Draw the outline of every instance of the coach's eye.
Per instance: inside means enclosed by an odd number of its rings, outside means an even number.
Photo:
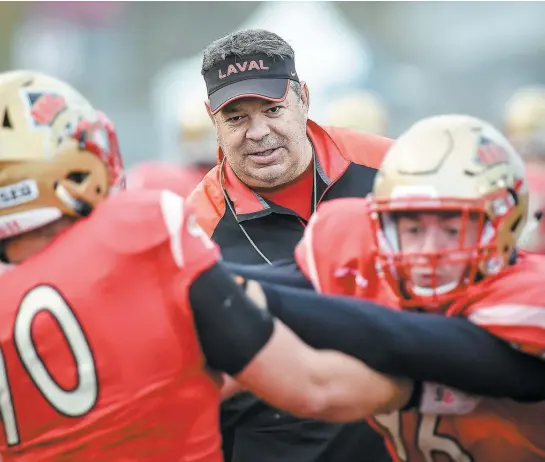
[[[234,116],[227,119],[227,121],[231,123],[237,123],[241,121],[244,117],[242,116]]]
[[[281,106],[275,106],[269,109],[268,108],[268,112],[274,114],[278,114],[283,107]]]

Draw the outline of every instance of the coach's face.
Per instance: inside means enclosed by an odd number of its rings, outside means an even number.
[[[213,117],[217,131],[218,143],[235,174],[248,186],[257,189],[268,189],[277,187],[292,181],[306,169],[309,159],[303,155],[307,142],[306,127],[308,111],[308,91],[306,84],[302,83],[300,97],[290,88],[287,96],[283,102],[272,102],[257,98],[241,98],[227,105]]]

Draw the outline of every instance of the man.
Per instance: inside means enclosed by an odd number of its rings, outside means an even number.
[[[216,129],[218,141],[218,165],[212,169],[188,199],[197,211],[199,225],[220,247],[225,261],[249,264],[271,263],[286,259],[292,260],[295,246],[302,237],[307,222],[319,203],[340,197],[356,196],[363,197],[369,193],[376,170],[391,141],[382,137],[339,128],[322,128],[308,118],[310,96],[308,86],[298,77],[292,47],[276,34],[262,30],[247,30],[233,33],[213,42],[204,51],[202,70],[208,93],[207,109]],[[243,394],[226,403],[222,409],[222,424],[226,459],[235,462],[250,462],[258,459],[262,462],[284,461],[316,462],[326,449],[333,444],[344,430],[353,434],[353,451],[343,458],[340,454],[332,458],[337,462],[390,460],[383,445],[364,422],[347,427],[297,419],[257,402],[253,397]],[[344,440],[338,447],[344,452],[349,452]]]
[[[204,230],[219,244],[226,260],[244,263],[263,263],[292,257],[292,251],[303,233],[304,225],[319,202],[337,197],[364,196],[369,192],[376,169],[391,141],[382,137],[336,128],[323,129],[307,118],[310,96],[306,84],[299,80],[295,66],[293,49],[274,33],[260,30],[250,30],[231,34],[214,42],[205,49],[202,70],[207,85],[209,100],[207,107],[216,129],[219,143],[218,166],[210,172],[189,200],[200,208],[199,221]]]
[[[545,262],[542,256],[517,251],[516,243],[525,224],[528,207],[528,189],[523,161],[505,139],[491,126],[474,118],[459,116],[445,116],[422,120],[399,138],[387,155],[376,179],[370,200],[345,199],[327,205],[316,214],[297,252],[298,263],[320,292],[340,293],[377,300],[386,305],[415,313],[401,313],[407,325],[411,316],[422,319],[422,326],[429,327],[444,314],[461,327],[469,321],[503,340],[526,361],[532,356],[543,358],[545,351],[545,288],[543,281]],[[419,412],[411,410],[376,418],[378,429],[384,434],[393,456],[400,460],[415,462],[435,460],[433,454],[443,453],[449,460],[538,462],[545,455],[545,402],[526,404],[484,398],[476,405],[438,388],[436,399],[424,399]],[[364,359],[362,345],[370,341],[366,325],[371,316],[339,305],[330,315],[320,306],[310,310],[285,308],[283,312],[273,311],[308,341],[317,346],[342,349]],[[460,341],[460,355],[467,358],[472,353],[475,359],[464,360],[466,375],[481,374],[476,368],[488,369],[488,353]],[[433,362],[441,370],[440,360],[455,363],[444,355],[444,345],[453,342],[438,335],[435,349],[431,348],[421,361],[428,369]],[[426,334],[415,322],[405,335],[398,326],[397,342],[409,349]],[[324,252],[320,244],[325,241],[341,243],[334,252]],[[457,409],[462,416],[438,416],[438,411],[448,407]],[[387,355],[390,361],[402,361],[393,348]],[[374,251],[362,244],[369,237],[375,241]],[[375,338],[378,347],[383,347],[384,340]],[[389,319],[399,324],[393,311]],[[429,318],[418,310],[435,314]],[[451,381],[469,382],[462,377]]]
[[[2,311],[0,358],[0,383],[1,399],[0,451],[5,461],[93,460],[184,460],[218,462],[222,460],[218,425],[219,383],[215,370],[229,373],[263,399],[298,415],[347,422],[408,404],[413,388],[409,381],[391,379],[376,373],[357,360],[336,352],[311,350],[283,325],[255,306],[220,265],[218,248],[199,229],[190,208],[173,192],[141,189],[109,195],[123,184],[121,160],[114,129],[105,116],[95,110],[84,97],[63,82],[40,74],[22,71],[0,76],[0,193],[0,239],[2,260],[12,266],[1,275]],[[259,304],[275,305],[257,293],[250,296]]]

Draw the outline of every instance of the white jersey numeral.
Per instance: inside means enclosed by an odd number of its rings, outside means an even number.
[[[49,286],[36,286],[26,294],[21,303],[16,317],[14,331],[14,342],[21,361],[36,387],[53,408],[59,413],[72,417],[81,417],[93,408],[98,398],[98,382],[94,360],[89,344],[77,319],[69,306],[57,290]],[[37,315],[43,312],[47,312],[54,317],[66,339],[75,361],[77,372],[77,386],[68,390],[61,387],[50,374],[37,352],[32,335],[32,324]],[[3,353],[0,350],[0,407],[8,444],[14,445],[20,442],[15,410]]]
[[[447,436],[438,434],[437,429],[440,422],[441,416],[430,414],[421,414],[416,431],[416,435],[408,437],[412,441],[416,441],[416,449],[423,455],[425,462],[435,462],[434,454],[441,454],[445,455],[453,462],[472,462],[472,458],[461,446],[455,439]],[[375,420],[389,431],[389,436],[396,450],[396,452],[401,462],[412,462],[409,457],[405,444],[402,429],[401,417],[399,412],[395,412],[390,414],[375,417]]]

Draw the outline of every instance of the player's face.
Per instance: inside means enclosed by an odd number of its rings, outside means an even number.
[[[481,228],[480,221],[475,217],[470,216],[465,219],[458,213],[442,212],[413,213],[399,216],[397,223],[400,248],[403,254],[420,254],[415,256],[415,265],[411,266],[410,277],[414,285],[423,288],[435,288],[442,287],[454,282],[459,282],[467,269],[467,264],[464,260],[471,252],[467,249],[476,245],[479,238]]]
[[[273,188],[290,182],[303,172],[309,161],[302,156],[307,143],[306,128],[308,100],[306,86],[301,97],[297,96],[291,88],[284,102],[273,103],[257,98],[244,98],[233,102],[220,111],[215,117],[219,145],[233,170],[244,183],[253,188]]]

